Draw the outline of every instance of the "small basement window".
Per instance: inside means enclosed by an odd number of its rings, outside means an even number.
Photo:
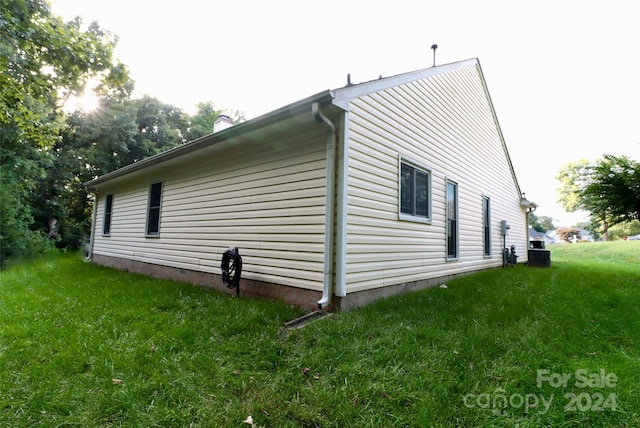
[[[147,218],[146,235],[155,237],[159,236],[160,217],[162,193],[162,182],[156,182],[151,184],[149,192],[148,207]]]
[[[400,206],[399,219],[406,220],[424,222],[431,222],[431,174],[428,169],[408,160],[401,159],[400,163],[399,192],[399,206]]]

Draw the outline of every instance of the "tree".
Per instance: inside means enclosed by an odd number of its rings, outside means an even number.
[[[130,148],[128,163],[135,162],[181,144],[187,141],[186,135],[189,127],[189,119],[187,114],[182,110],[172,105],[163,103],[156,98],[146,96],[133,102],[137,111],[136,120],[138,131],[136,137],[136,144]]]
[[[625,156],[606,155],[590,168],[590,173],[587,179],[587,184],[583,191],[583,196],[591,206],[606,214],[609,225],[635,220],[640,220],[640,164]]]
[[[40,207],[41,216],[35,215],[35,222],[39,228],[46,227],[46,218],[55,218],[57,222],[58,245],[62,247],[77,247],[89,233],[92,208],[92,196],[87,193],[84,183],[100,175],[108,173],[129,163],[131,149],[136,143],[137,130],[135,105],[131,102],[122,102],[101,100],[99,109],[93,112],[76,111],[67,116],[67,126],[62,134],[61,141],[54,146],[52,165],[46,169],[46,176],[42,181],[43,196],[32,202],[33,206]]]
[[[545,232],[550,230],[554,230],[557,228],[554,224],[555,219],[551,217],[545,216],[536,216],[533,212],[529,213],[528,220],[530,226],[535,230],[539,232]]]
[[[67,23],[51,13],[48,3],[42,0],[0,0],[0,250],[0,264],[4,264],[7,258],[26,254],[33,249],[33,243],[42,242],[40,231],[34,230],[34,210],[30,202],[42,195],[41,183],[55,158],[53,148],[60,140],[60,134],[65,125],[62,104],[72,95],[82,92],[89,78],[95,77],[107,87],[109,81],[127,79],[126,67],[114,63],[112,56],[117,39],[94,23],[85,30],[81,29],[82,21],[78,18]]]
[[[196,107],[197,111],[190,119],[189,129],[187,135],[187,140],[191,141],[213,132],[213,126],[215,121],[222,112],[221,110],[216,110],[212,102],[203,102],[197,104]]]
[[[629,236],[640,235],[640,220],[633,220],[626,222],[620,223],[611,227],[610,230],[610,235],[611,239],[625,239]]]
[[[593,238],[595,240],[599,239],[600,237],[601,224],[599,220],[591,216],[590,221],[580,222],[574,225],[577,228],[586,230]]]
[[[231,113],[228,113],[224,110],[220,110],[216,109],[213,102],[200,102],[196,106],[197,111],[190,119],[189,128],[185,138],[190,141],[212,133],[214,123],[220,114],[227,114],[235,125],[245,120],[245,113],[237,110]]]
[[[574,240],[580,240],[581,238],[580,232],[577,228],[571,227],[561,227],[556,230],[556,235],[560,238],[567,242],[574,242]]]
[[[590,212],[592,217],[601,223],[605,240],[608,240],[608,228],[613,225],[635,219],[640,219],[640,165],[626,156],[607,155],[591,163],[584,160],[563,165],[556,178],[562,183],[558,190],[559,200],[567,211],[584,210]]]

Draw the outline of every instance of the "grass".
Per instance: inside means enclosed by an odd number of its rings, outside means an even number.
[[[458,426],[537,427],[640,426],[640,241],[554,246],[551,268],[517,267],[487,271],[450,281],[447,288],[435,288],[379,301],[366,307],[325,317],[297,330],[284,330],[282,324],[303,314],[300,310],[277,302],[232,297],[212,290],[124,273],[86,263],[75,255],[59,255],[16,266],[0,273],[0,426],[23,427],[93,426],[240,427],[250,414],[257,427],[329,427]],[[565,384],[554,382],[568,376]]]

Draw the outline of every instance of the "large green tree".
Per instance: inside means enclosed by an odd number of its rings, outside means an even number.
[[[605,155],[593,162],[584,160],[564,165],[558,173],[557,178],[562,186],[558,189],[559,201],[567,211],[585,210],[591,213],[592,218],[600,222],[606,241],[608,237],[608,228],[613,225],[629,221],[640,219],[640,164],[626,156]]]
[[[89,78],[97,78],[103,88],[110,87],[109,80],[127,80],[126,67],[114,63],[112,54],[117,40],[114,35],[103,30],[95,23],[83,30],[80,18],[67,22],[52,14],[49,4],[42,0],[0,0],[0,235],[0,264],[4,264],[7,258],[28,253],[35,243],[42,242],[40,232],[34,230],[34,208],[30,202],[43,196],[41,185],[55,159],[54,148],[60,141],[60,135],[65,125],[62,107],[69,96],[82,92]]]

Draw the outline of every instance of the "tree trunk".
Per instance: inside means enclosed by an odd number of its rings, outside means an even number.
[[[605,218],[602,219],[603,233],[603,240],[605,241],[609,241],[608,224]]]

